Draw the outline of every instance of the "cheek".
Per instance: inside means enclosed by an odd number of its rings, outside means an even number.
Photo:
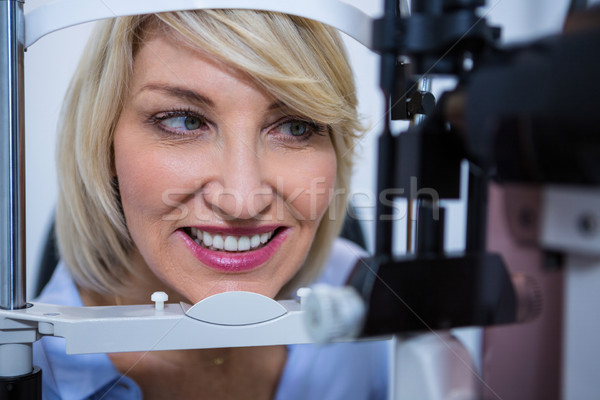
[[[163,177],[164,172],[163,168],[152,155],[143,153],[139,151],[121,151],[115,150],[115,159],[116,173],[118,179],[122,205],[126,216],[129,223],[133,222],[132,219],[136,214],[145,214],[150,215],[154,214],[155,210],[161,208],[163,196],[163,192],[169,192],[169,187],[165,184],[170,181]]]
[[[131,143],[127,140],[120,141],[115,138],[115,164],[116,174],[118,178],[122,204],[128,223],[134,223],[133,218],[140,217],[151,220],[153,219],[172,220],[184,218],[189,211],[185,204],[190,195],[194,195],[195,187],[194,182],[201,178],[193,172],[203,168],[191,159],[184,157],[167,148],[146,147],[141,143]]]
[[[293,167],[287,169],[287,173],[279,175],[280,187],[283,187],[283,195],[293,216],[297,219],[311,223],[318,224],[326,211],[334,194],[336,179],[336,171],[337,167],[335,153],[333,148],[329,151],[319,153],[318,156],[310,157],[302,160]]]

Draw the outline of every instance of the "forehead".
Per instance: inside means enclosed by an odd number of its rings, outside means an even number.
[[[172,83],[183,87],[194,88],[200,85],[210,85],[212,89],[219,90],[221,86],[237,83],[267,93],[264,89],[247,73],[231,66],[209,53],[193,47],[184,41],[179,34],[170,29],[168,30],[160,30],[160,35],[156,33],[148,35],[137,49],[134,59],[131,86],[133,90],[137,89],[151,82]]]
[[[235,78],[251,81],[250,77],[240,70],[230,66],[213,56],[184,42],[180,35],[169,29],[160,35],[154,34],[150,35],[141,43],[134,57],[133,70],[138,79],[151,74],[160,74],[163,78],[182,79],[196,71],[210,78],[210,74],[220,71],[237,77]]]
[[[167,96],[173,100],[198,104],[218,109],[227,104],[240,106],[249,101],[255,103],[255,106],[270,104],[281,104],[276,98],[258,84],[246,73],[230,66],[215,57],[181,42],[175,35],[159,36],[155,35],[142,44],[135,57],[133,67],[133,74],[129,88],[129,95],[132,100],[141,96],[149,101],[147,94],[153,99],[157,100],[159,96],[163,97]]]

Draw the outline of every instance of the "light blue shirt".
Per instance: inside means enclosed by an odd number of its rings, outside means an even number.
[[[277,390],[275,400],[387,400],[388,382],[388,357],[390,341],[366,341],[354,343],[341,343],[326,345],[309,344],[288,346],[288,356]],[[66,355],[64,338],[45,337],[34,344],[34,364],[42,368],[43,400],[133,400],[142,399],[141,390],[133,380],[119,373],[106,354]],[[334,243],[331,255],[318,282],[342,286],[358,258],[364,254],[362,250],[350,242],[340,239]],[[37,301],[41,303],[75,306],[82,306],[81,298],[66,268],[60,263],[52,278]]]

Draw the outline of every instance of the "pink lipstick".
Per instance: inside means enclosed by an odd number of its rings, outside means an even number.
[[[177,231],[187,247],[198,260],[208,267],[222,272],[231,273],[245,272],[258,268],[270,259],[286,239],[289,233],[289,228],[273,226],[263,226],[255,228],[236,228],[228,229],[209,227],[204,227],[181,229]],[[193,237],[197,232],[190,236],[188,229],[215,234],[206,236],[203,244],[199,244]],[[231,245],[235,250],[236,246],[240,247],[240,251],[232,250]],[[262,239],[261,243],[256,241]]]

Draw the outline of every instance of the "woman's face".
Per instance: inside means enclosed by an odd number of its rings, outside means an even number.
[[[328,206],[335,183],[336,158],[327,127],[317,125],[295,114],[259,87],[246,75],[183,45],[172,38],[155,35],[140,48],[135,58],[129,93],[116,127],[114,139],[115,168],[128,229],[137,248],[150,271],[179,295],[194,303],[210,295],[224,291],[245,290],[273,297],[300,268],[309,250],[319,224]]]

